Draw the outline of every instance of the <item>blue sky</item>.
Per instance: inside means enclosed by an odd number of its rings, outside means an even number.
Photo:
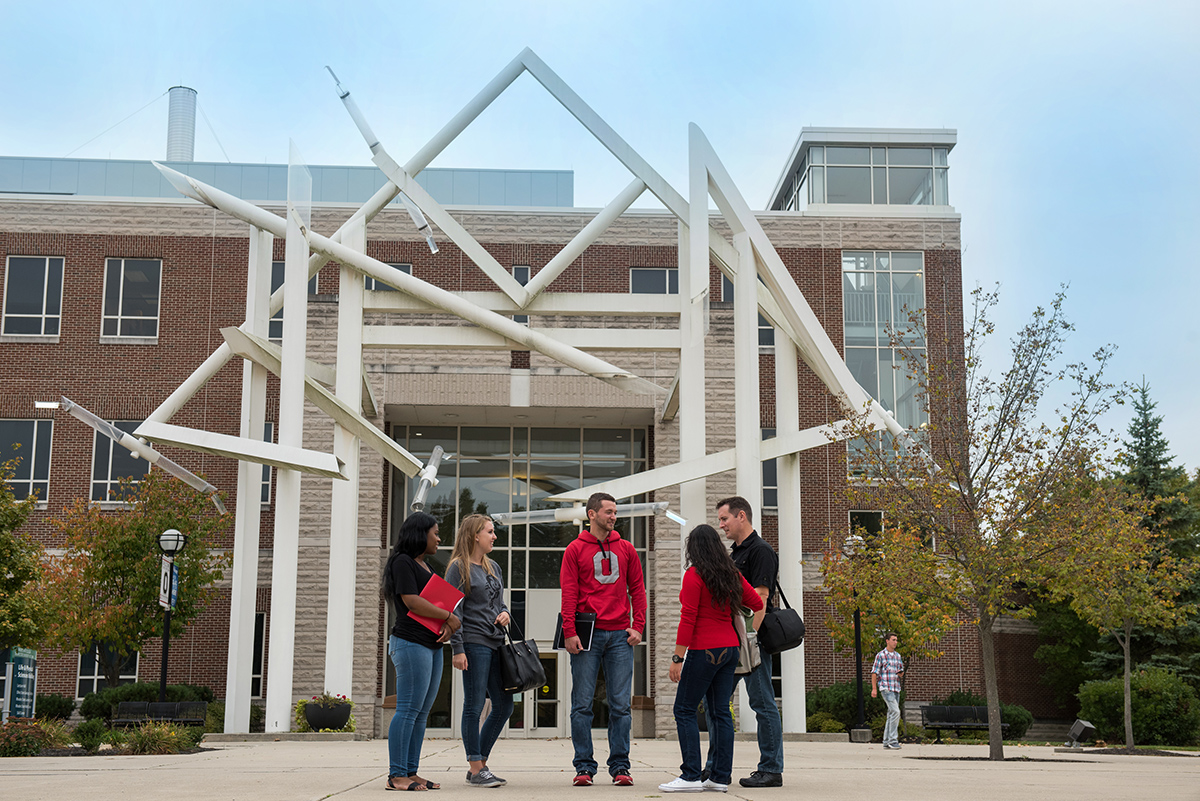
[[[1109,378],[1150,385],[1178,463],[1200,468],[1200,429],[1188,423],[1195,401],[1200,325],[1196,232],[1200,227],[1200,3],[1142,1],[742,3],[688,2],[392,2],[294,3],[218,2],[181,5],[134,0],[119,7],[96,3],[10,4],[4,14],[9,35],[0,53],[0,154],[19,156],[146,159],[164,156],[168,87],[185,84],[199,92],[196,158],[215,161],[286,162],[289,138],[311,164],[369,164],[369,155],[340,104],[324,65],[332,65],[396,160],[404,162],[525,46],[529,46],[686,197],[687,123],[702,127],[752,207],[762,207],[802,126],[956,127],[959,143],[950,156],[950,201],[962,216],[964,285],[1002,283],[998,340],[1006,338],[1062,284],[1070,284],[1067,312],[1077,325],[1066,355],[1079,360],[1109,341],[1119,346]],[[628,182],[630,176],[527,76],[522,76],[433,166],[574,169],[576,205],[603,206]],[[1123,431],[1129,419],[1123,411],[1107,423]]]

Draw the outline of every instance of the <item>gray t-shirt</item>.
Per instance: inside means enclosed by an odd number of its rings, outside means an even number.
[[[450,640],[454,654],[464,653],[463,642],[485,645],[493,649],[501,646],[504,641],[504,630],[495,624],[496,618],[503,612],[508,611],[503,599],[503,577],[501,569],[496,562],[489,560],[492,571],[490,576],[481,565],[470,564],[471,591],[464,598],[458,610],[463,624]],[[458,562],[454,562],[446,570],[445,579],[453,586],[462,589],[461,575]]]

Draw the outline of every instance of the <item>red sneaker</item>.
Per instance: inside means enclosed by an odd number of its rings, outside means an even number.
[[[619,786],[632,786],[634,782],[631,775],[627,772],[622,771],[617,773],[612,776],[612,784]]]
[[[592,774],[586,773],[578,773],[573,780],[573,785],[577,787],[589,786],[593,786],[593,778]]]

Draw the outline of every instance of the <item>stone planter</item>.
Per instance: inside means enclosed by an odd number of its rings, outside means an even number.
[[[323,729],[340,730],[348,723],[352,708],[350,704],[343,703],[325,706],[310,702],[304,706],[305,718],[310,728],[314,731],[319,731]]]

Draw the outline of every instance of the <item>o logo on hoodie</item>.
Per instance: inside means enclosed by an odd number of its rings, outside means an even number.
[[[601,584],[615,584],[620,575],[618,558],[614,551],[606,551],[601,550],[596,553],[593,558],[594,572],[594,577],[597,582]],[[607,575],[604,571],[604,565],[607,560],[610,569]]]

